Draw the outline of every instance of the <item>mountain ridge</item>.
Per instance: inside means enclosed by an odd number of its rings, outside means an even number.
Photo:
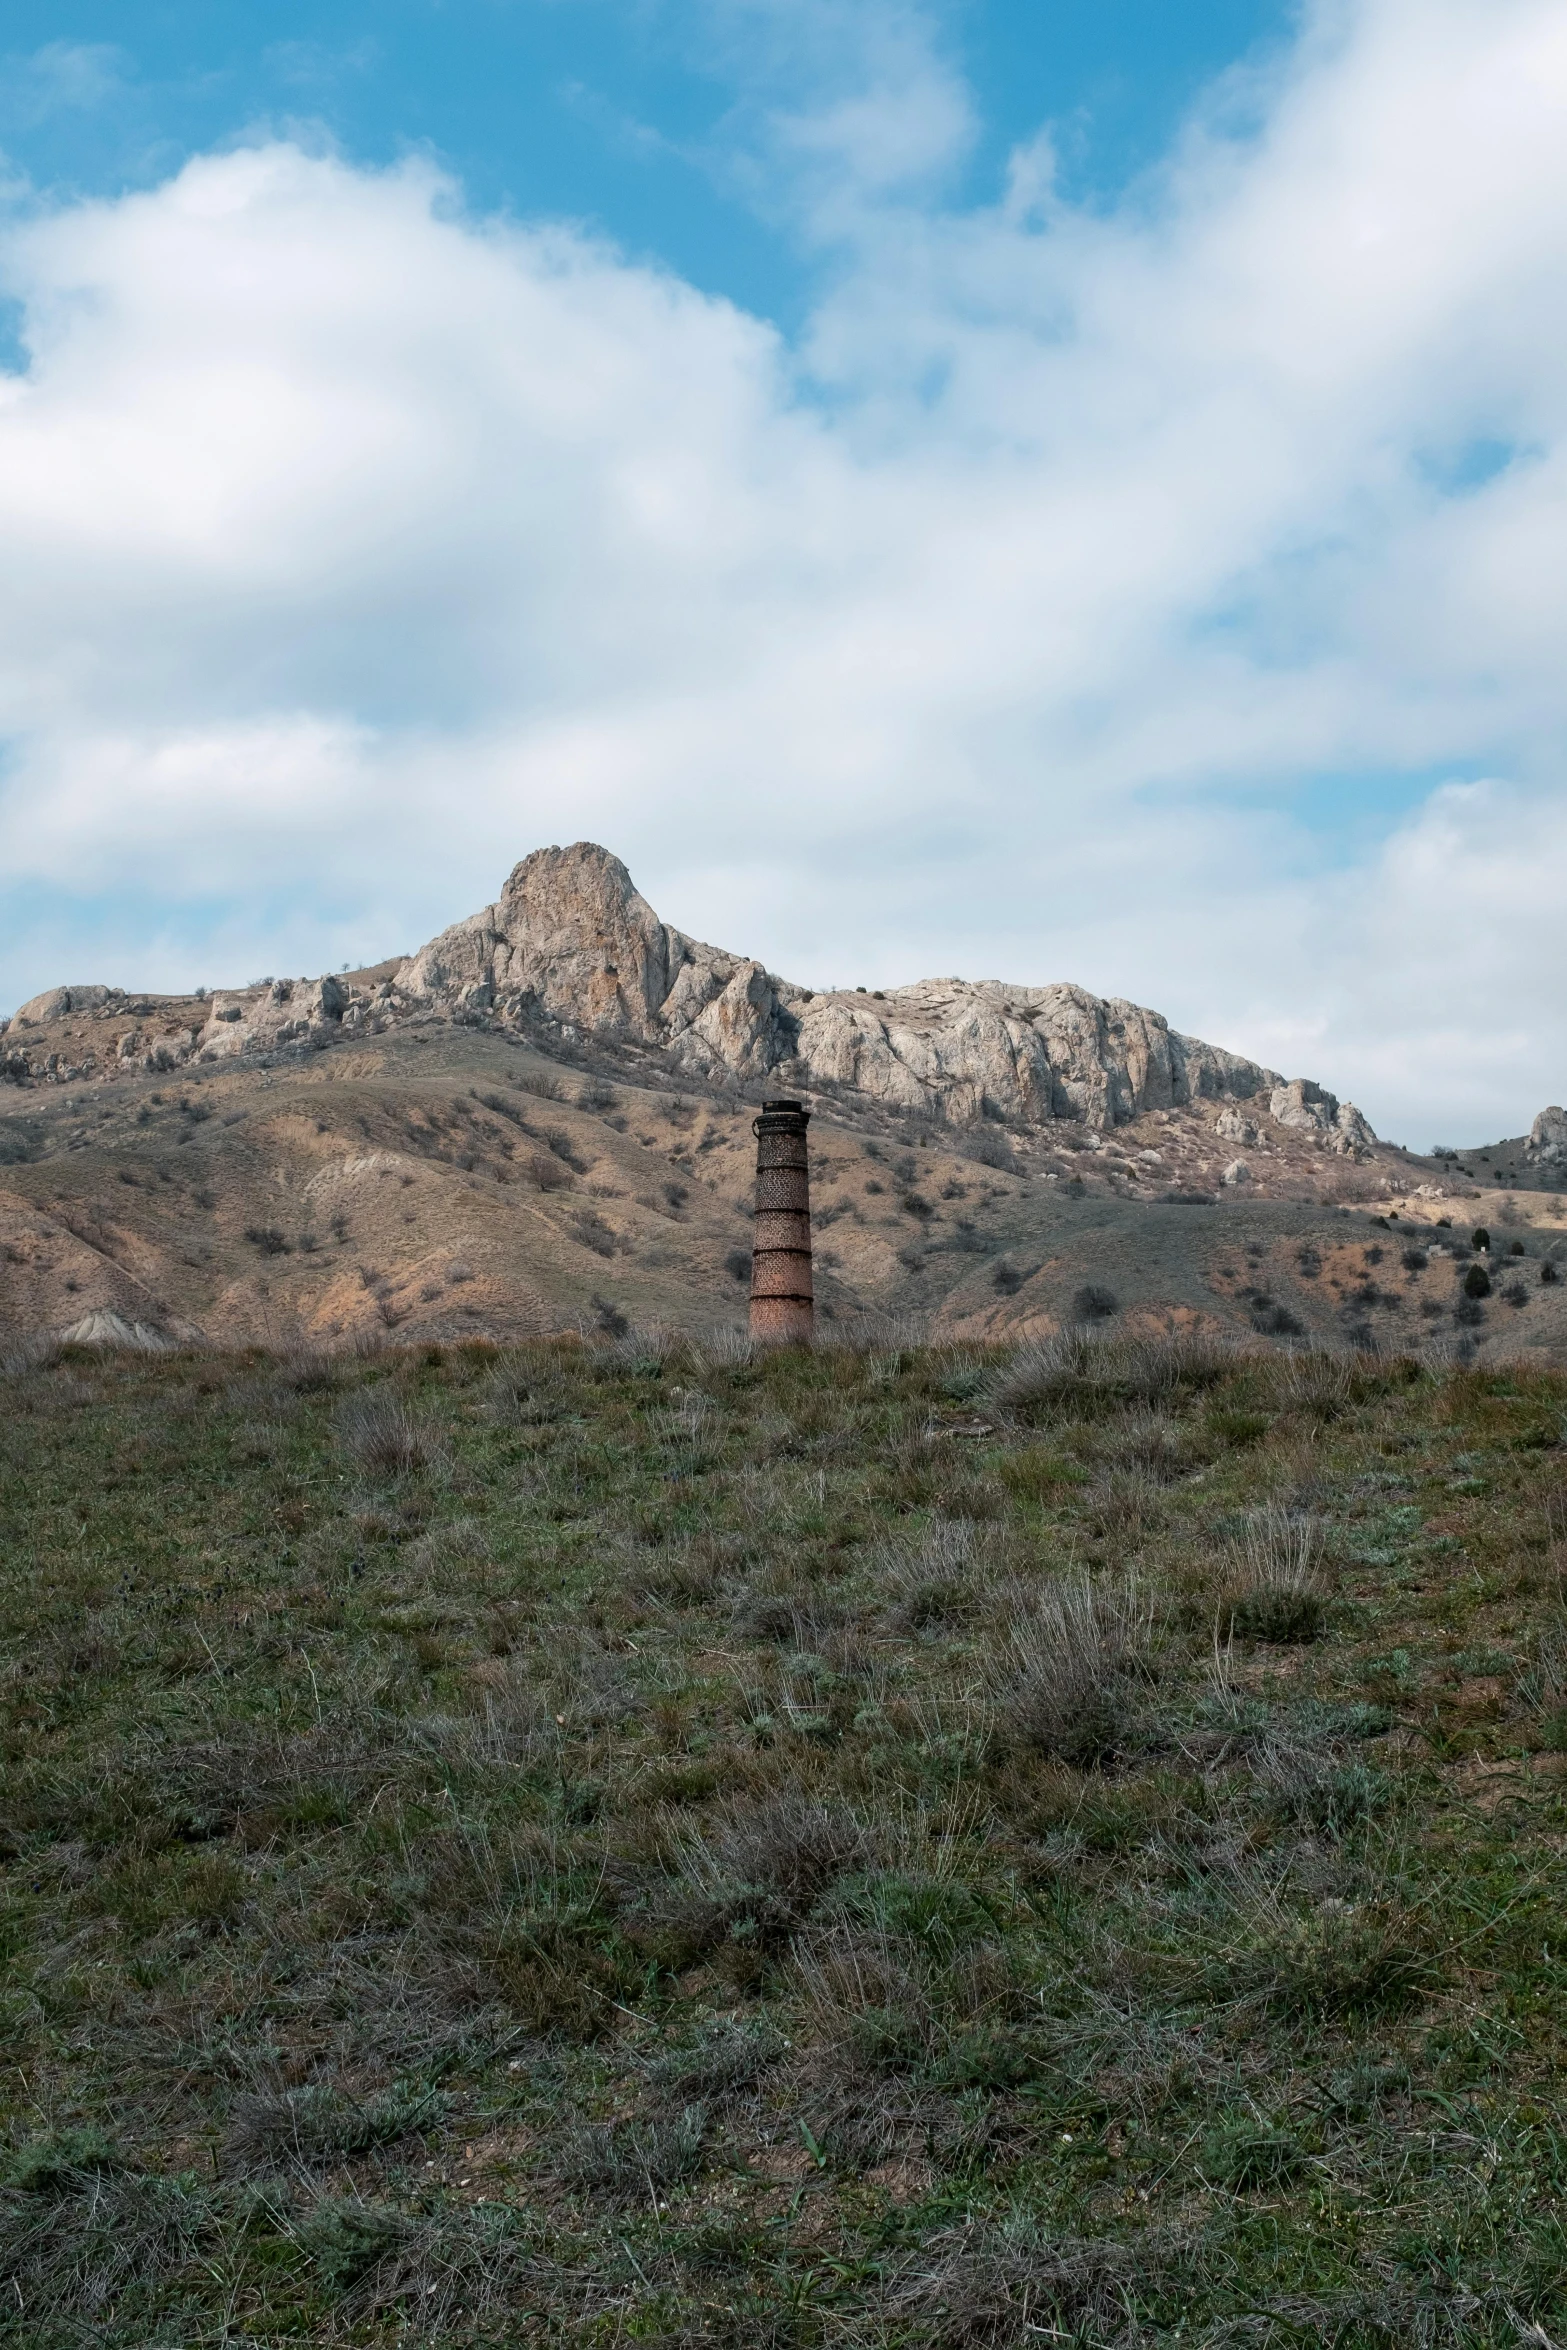
[[[217,990],[201,1001],[203,1016],[152,1034],[137,1023],[132,999],[103,985],[56,987],[22,1005],[6,1028],[0,1071],[16,1080],[84,1077],[135,1064],[156,1070],[329,1043],[336,1037],[377,1033],[424,1014],[524,1031],[543,1023],[596,1042],[659,1051],[683,1078],[722,1083],[772,1078],[809,1091],[825,1089],[960,1127],[987,1117],[1004,1124],[1115,1129],[1148,1112],[1210,1103],[1256,1106],[1272,1124],[1309,1133],[1330,1153],[1357,1158],[1377,1140],[1361,1113],[1323,1088],[1174,1030],[1160,1012],[1070,984],[927,978],[891,990],[817,990],[780,978],[754,958],[699,941],[658,918],[619,858],[595,842],[539,848],[517,863],[494,903],[442,930],[407,959],[377,967],[373,988],[330,975]],[[26,1032],[69,1014],[131,1021],[91,1069],[70,1062],[35,1068]],[[1236,1118],[1233,1140],[1246,1140],[1247,1120]]]

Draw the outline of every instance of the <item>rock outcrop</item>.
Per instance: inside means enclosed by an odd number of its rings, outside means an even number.
[[[1158,1012],[1068,984],[1028,986],[940,977],[889,990],[817,991],[786,981],[751,959],[696,941],[658,918],[618,858],[592,842],[537,850],[514,868],[496,902],[434,937],[412,957],[350,978],[274,979],[198,997],[151,999],[100,985],[61,986],[36,997],[1,1027],[0,1080],[28,1085],[315,1050],[344,1037],[431,1018],[521,1030],[549,1024],[571,1041],[635,1047],[698,1079],[812,1089],[963,1126],[986,1118],[1024,1128],[1071,1120],[1092,1140],[1147,1113],[1216,1104],[1218,1136],[1253,1148],[1266,1121],[1308,1133],[1314,1147],[1356,1158],[1376,1142],[1361,1114],[1308,1080],[1296,1080],[1174,1030]]]
[[[1326,1147],[1344,1153],[1368,1147],[1375,1139],[1359,1113],[1306,1080],[1288,1084],[1278,1073],[1177,1032],[1155,1011],[1063,984],[1040,987],[936,978],[888,991],[818,992],[787,982],[750,960],[701,943],[660,921],[617,858],[593,843],[538,851],[514,868],[497,903],[430,940],[396,975],[395,996],[422,1006],[511,1021],[542,1014],[576,1033],[656,1046],[693,1075],[841,1088],[880,1103],[961,1123],[986,1116],[1033,1126],[1067,1118],[1098,1130],[1203,1100],[1252,1103],[1278,1123],[1319,1129]],[[1222,1131],[1254,1140],[1254,1126],[1238,1118]]]
[[[1553,1105],[1542,1110],[1534,1120],[1525,1149],[1526,1155],[1535,1162],[1553,1168],[1567,1168],[1567,1114],[1561,1106]]]

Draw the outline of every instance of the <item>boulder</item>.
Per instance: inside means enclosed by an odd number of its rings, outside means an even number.
[[[48,990],[19,1006],[14,1016],[18,1024],[43,1024],[74,1013],[96,1010],[110,1001],[114,991],[102,984],[87,984],[58,986]]]

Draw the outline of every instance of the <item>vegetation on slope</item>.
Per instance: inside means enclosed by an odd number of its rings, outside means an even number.
[[[117,2345],[556,2338],[572,2344],[1546,2343],[1567,2323],[1560,2076],[1567,1979],[1559,1887],[1567,1686],[1562,1378],[1116,1340],[1000,1352],[837,1348],[756,1359],[632,1334],[618,1343],[269,1360],[43,1353],[0,1380],[5,2154],[0,2201],[0,2340]]]

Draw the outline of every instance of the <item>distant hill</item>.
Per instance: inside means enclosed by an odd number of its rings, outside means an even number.
[[[189,1333],[279,1345],[368,1334],[509,1336],[622,1320],[694,1326],[738,1318],[743,1306],[755,1105],[769,1091],[811,1101],[818,1288],[824,1329],[876,1314],[977,1335],[1049,1330],[1082,1319],[1551,1355],[1567,1345],[1567,1285],[1540,1278],[1563,1230],[1551,1111],[1504,1189],[1477,1160],[1426,1162],[1379,1142],[1353,1104],[1176,1031],[1157,1012],[1070,986],[939,979],[881,992],[809,989],[664,925],[608,850],[584,843],[524,858],[494,903],[405,957],[357,972],[165,999],[96,984],[59,986],[20,1008],[0,1038],[0,1331]],[[1477,1220],[1494,1223],[1519,1262],[1457,1321],[1461,1246]]]

